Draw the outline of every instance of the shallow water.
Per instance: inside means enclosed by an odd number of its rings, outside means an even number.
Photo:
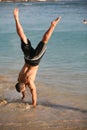
[[[31,96],[27,88],[26,97],[24,101],[21,101],[21,94],[18,94],[14,88],[13,90],[14,84],[14,83],[10,81],[9,80],[9,83],[7,79],[3,79],[4,83],[2,83],[0,82],[0,115],[0,129],[6,130],[13,129],[13,130],[17,128],[17,129],[28,130],[28,129],[35,130],[36,128],[40,130],[53,130],[51,129],[58,130],[65,129],[65,130],[69,129],[70,130],[78,130],[78,129],[82,130],[86,130],[87,128],[87,103],[86,98],[87,100],[87,95],[73,91],[69,90],[69,87],[68,89],[68,93],[65,88],[60,86],[58,88],[54,86],[55,87],[47,85],[49,84],[45,84],[38,82],[36,82],[38,98],[38,104],[36,108],[33,108],[31,105]],[[4,87],[4,89],[1,88]]]

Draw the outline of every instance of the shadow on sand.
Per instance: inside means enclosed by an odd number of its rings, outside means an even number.
[[[51,107],[55,109],[63,109],[67,110],[78,111],[82,113],[87,114],[87,110],[86,109],[82,109],[75,107],[65,105],[55,104],[48,102],[47,103],[43,102],[40,104],[47,107]]]

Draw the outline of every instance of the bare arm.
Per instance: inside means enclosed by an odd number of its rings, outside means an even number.
[[[29,70],[29,66],[25,64],[24,65],[21,70],[18,77],[18,82],[23,83],[25,83],[25,80],[27,75],[26,75]]]

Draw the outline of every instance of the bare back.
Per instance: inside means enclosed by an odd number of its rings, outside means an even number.
[[[24,65],[19,74],[18,80],[19,82],[27,84],[29,79],[30,79],[34,82],[36,77],[37,69],[38,71],[38,66],[29,66],[28,64],[24,64]]]

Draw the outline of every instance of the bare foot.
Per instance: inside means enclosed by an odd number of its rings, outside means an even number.
[[[61,17],[58,17],[58,18],[51,22],[51,25],[55,27],[59,21],[60,21]]]
[[[18,8],[16,8],[13,10],[14,18],[17,19],[18,17],[19,12]]]

